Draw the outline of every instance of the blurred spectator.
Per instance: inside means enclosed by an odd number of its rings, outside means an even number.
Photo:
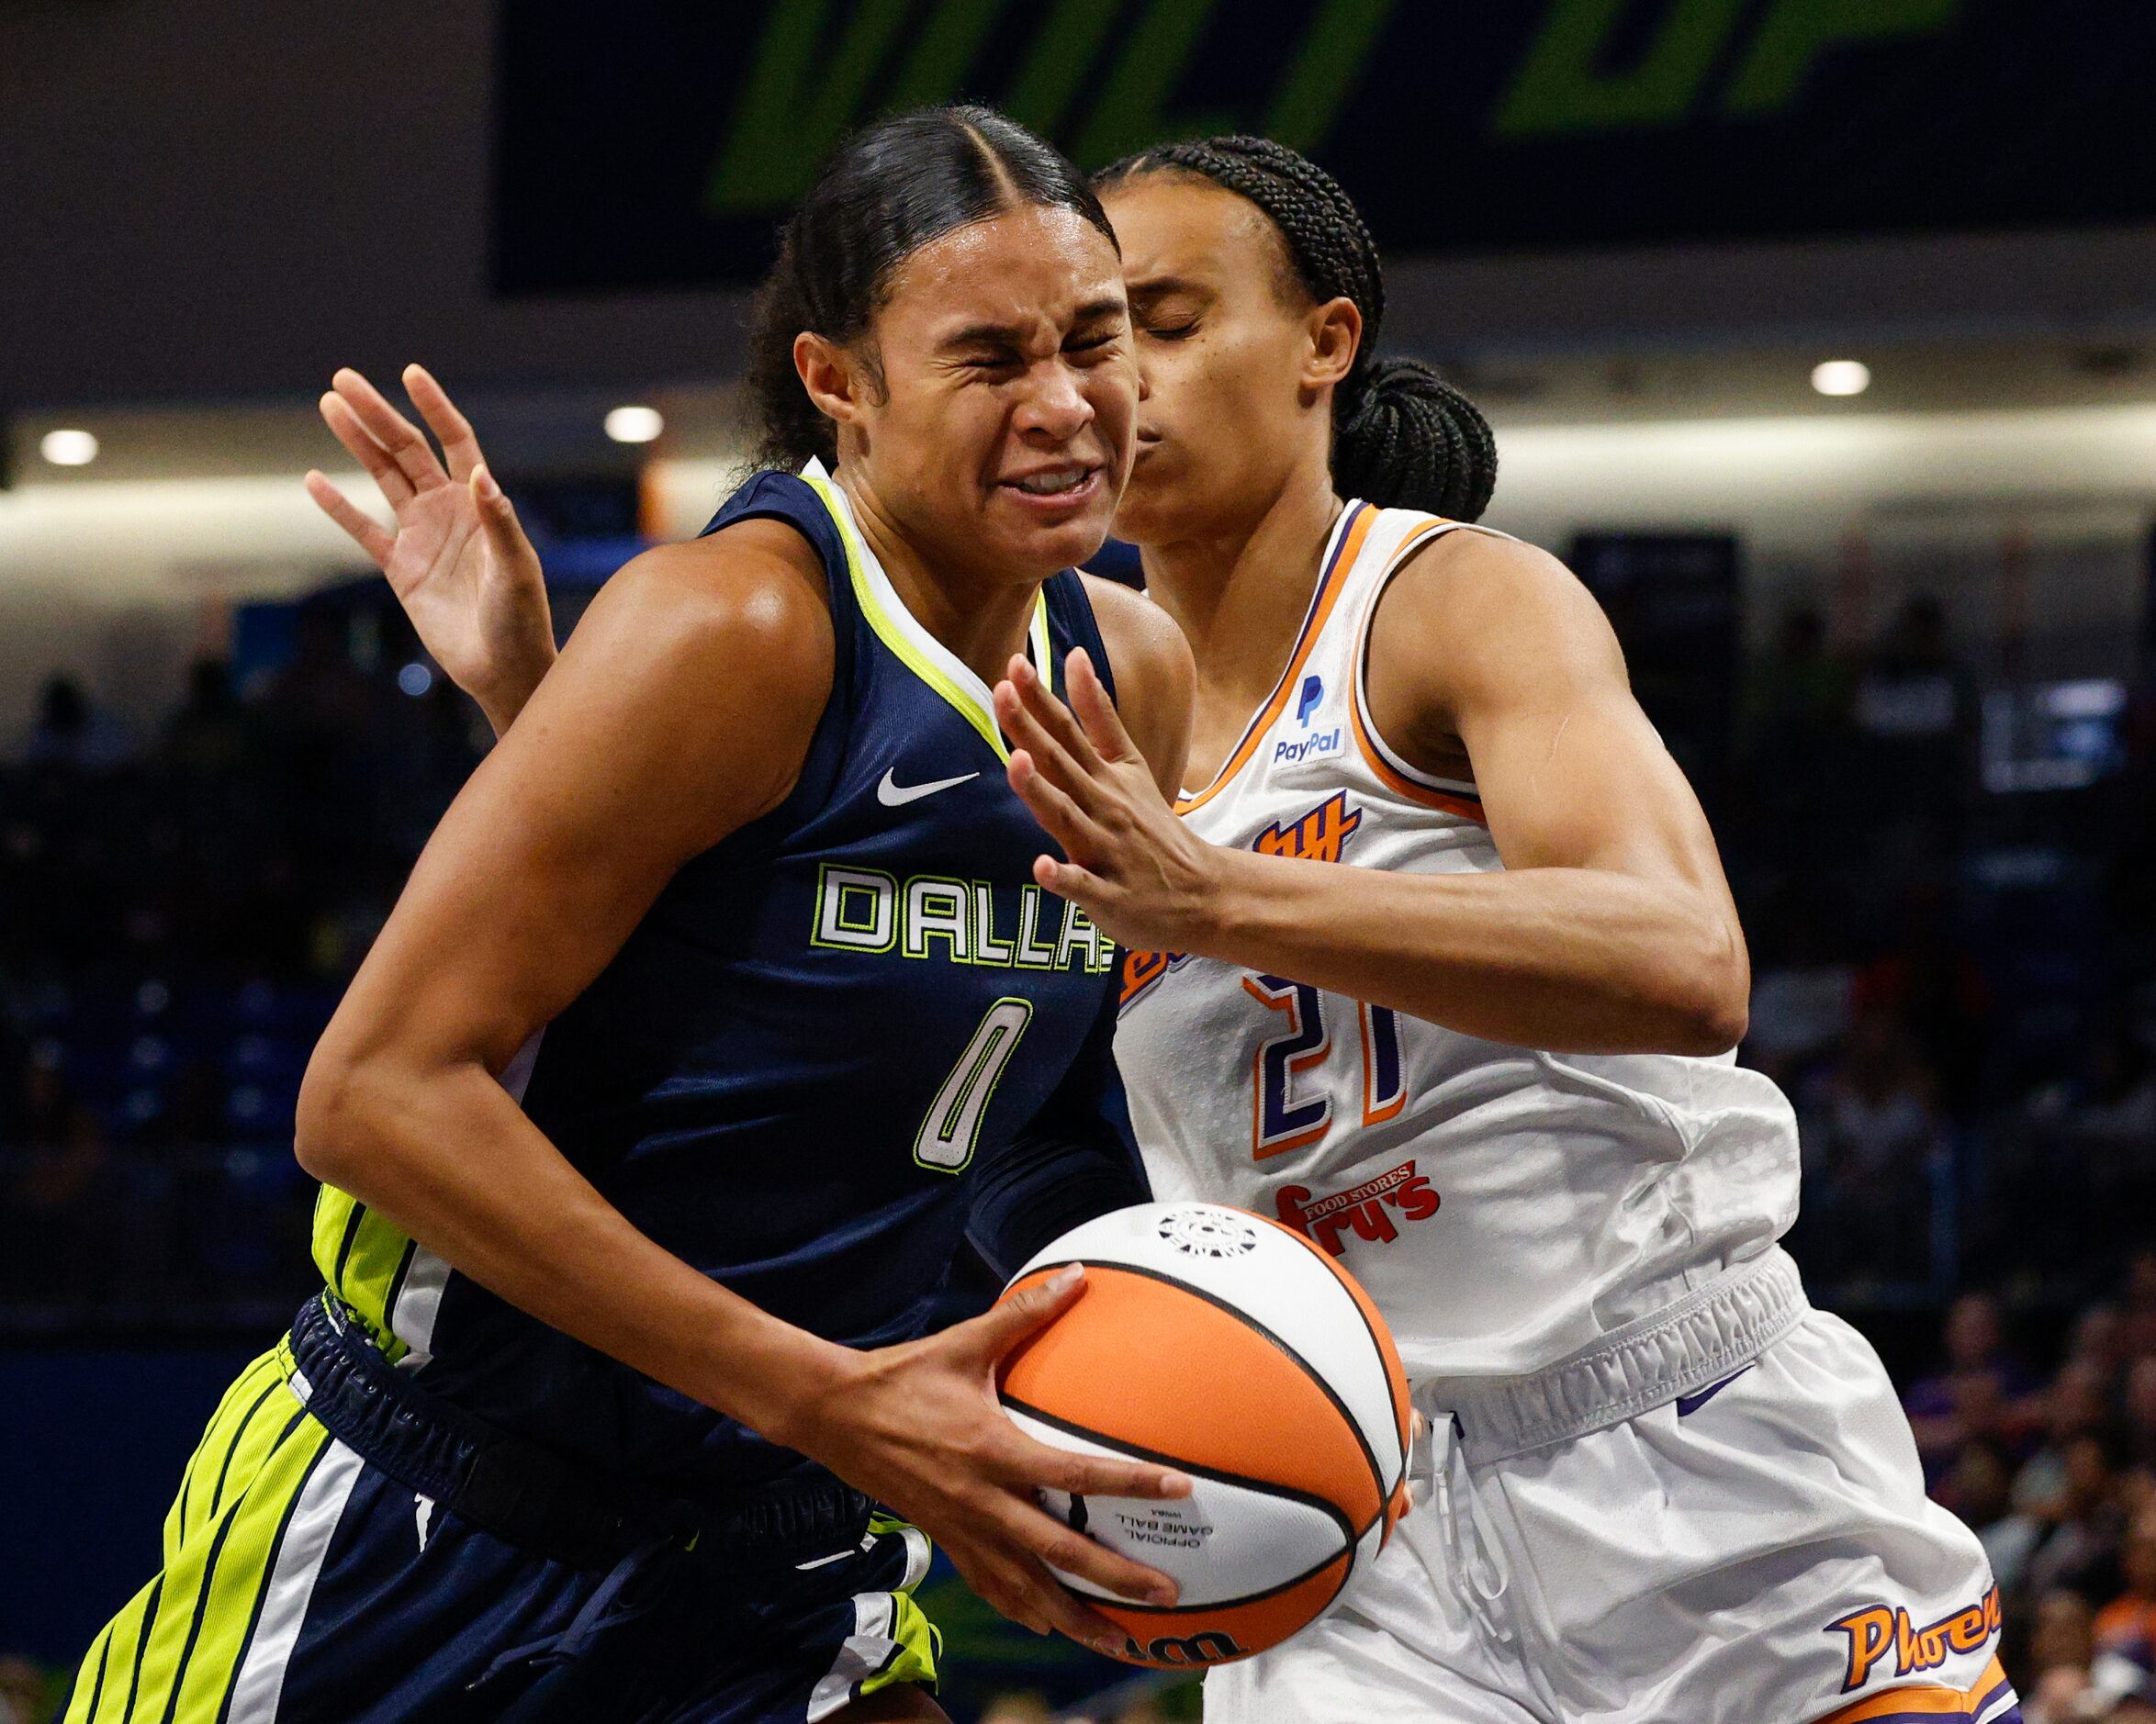
[[[2082,1711],[2070,1715],[2107,1724],[2156,1724],[2156,1675],[2144,1664],[2128,1654],[2099,1650],[2091,1664],[2088,1682],[2079,1702]]]
[[[1889,1013],[1905,1030],[1922,1058],[1939,1080],[1948,1112],[1959,1112],[1981,1099],[1992,994],[1982,970],[1955,935],[1948,898],[1935,879],[1914,883],[1903,897],[1894,943],[1858,969],[1851,1002],[1857,1013]]]
[[[2027,1724],[2075,1724],[2091,1717],[2083,1705],[2090,1684],[2085,1664],[2059,1665],[2044,1673],[2030,1685],[2025,1685],[2023,1715]]]
[[[2016,1511],[2011,1498],[2015,1474],[2009,1452],[1999,1443],[1987,1439],[1963,1442],[1951,1470],[1937,1493],[1937,1500],[1954,1512],[1980,1537],[1999,1585],[2008,1593],[2018,1592],[2029,1559],[2047,1529],[2037,1515]]]
[[[2073,1438],[2065,1450],[2065,1483],[2055,1525],[2028,1561],[2027,1588],[2039,1595],[2066,1587],[2091,1598],[2113,1596],[2118,1589],[2117,1556],[2124,1516],[2117,1495],[2118,1477],[2115,1456],[2107,1441],[2097,1434]]]
[[[190,668],[187,695],[165,723],[160,749],[166,765],[193,778],[216,780],[236,778],[248,759],[248,730],[244,711],[230,685],[229,666],[223,659],[208,656],[197,659]]]
[[[1857,727],[1891,752],[1888,756],[1910,777],[1926,768],[1939,777],[1948,794],[1956,789],[1963,741],[1972,733],[1975,716],[1972,680],[1951,648],[1944,607],[1934,595],[1921,594],[1909,598],[1878,640],[1857,682],[1851,711]]]
[[[1895,1017],[1876,1008],[1856,1021],[1840,1064],[1827,1074],[1802,1110],[1806,1207],[1800,1218],[1802,1262],[1824,1280],[1923,1283],[1932,1277],[1928,1238],[1911,1220],[1929,1213],[1931,1173],[1948,1147],[1936,1103],[1937,1080]]]
[[[2034,1607],[2028,1647],[2028,1676],[2038,1680],[2051,1672],[2063,1669],[2084,1673],[2094,1655],[2094,1612],[2089,1601],[2078,1593],[2061,1589],[2044,1594]]]
[[[2120,1383],[2129,1356],[2124,1315],[2116,1304],[2100,1301],[2086,1307],[2076,1320],[2069,1349],[2069,1363],[2090,1365],[2095,1371],[2106,1395]]]
[[[2156,1467],[2156,1353],[2137,1358],[2127,1375],[2123,1397],[2123,1406],[2128,1451],[2134,1463],[2145,1467]]]
[[[26,1657],[0,1653],[0,1724],[46,1724],[51,1715],[46,1679],[41,1670]]]
[[[1842,770],[1850,695],[1849,666],[1830,652],[1824,618],[1814,607],[1793,608],[1784,614],[1772,649],[1753,661],[1740,700],[1737,760],[1748,810],[1781,835],[1827,810],[1835,800]]]
[[[38,716],[19,752],[26,765],[99,771],[124,763],[133,754],[132,738],[117,720],[95,708],[78,681],[68,675],[56,675],[47,681],[40,695]]]
[[[1024,1692],[1000,1695],[992,1699],[981,1716],[980,1724],[1050,1724],[1054,1715],[1046,1698],[1039,1693]]]
[[[2107,1383],[2103,1369],[2094,1360],[2076,1357],[2064,1365],[2043,1396],[2045,1444],[2022,1466],[2014,1482],[2013,1500],[2016,1509],[2047,1522],[2054,1522],[2062,1515],[2066,1488],[2066,1450],[2078,1437],[2099,1433],[2112,1422]]]
[[[108,1146],[97,1120],[73,1097],[51,1050],[39,1048],[24,1059],[15,1075],[0,1144],[8,1153],[0,1173],[0,1290],[45,1302],[86,1294],[103,1272],[109,1207]]]
[[[2125,1654],[2146,1667],[2156,1667],[2156,1511],[2145,1506],[2134,1518],[2121,1546],[2119,1561],[2124,1590],[2097,1614],[2093,1624],[2097,1650]]]
[[[1775,960],[1757,973],[1745,1051],[1749,1062],[1789,1090],[1801,1085],[1815,1062],[1838,1048],[1850,1029],[1854,970],[1833,953],[1818,920],[1808,905],[1799,902],[1791,908],[1781,924]]]
[[[2135,1253],[2128,1269],[2121,1347],[2134,1359],[2156,1356],[2156,1249],[2145,1247]],[[2143,1145],[2143,1155],[2156,1149],[2156,1144]]]

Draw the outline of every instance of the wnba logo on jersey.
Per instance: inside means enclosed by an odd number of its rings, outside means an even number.
[[[1411,1159],[1381,1175],[1345,1191],[1312,1200],[1308,1188],[1285,1185],[1276,1195],[1276,1211],[1282,1224],[1309,1238],[1336,1259],[1344,1255],[1345,1246],[1341,1237],[1343,1226],[1371,1243],[1389,1243],[1399,1236],[1388,1209],[1396,1211],[1403,1223],[1425,1220],[1438,1212],[1442,1201]]]

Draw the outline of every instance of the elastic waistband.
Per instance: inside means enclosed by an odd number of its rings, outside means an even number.
[[[1413,1398],[1427,1413],[1455,1418],[1470,1459],[1479,1461],[1499,1459],[1607,1428],[1725,1378],[1757,1358],[1810,1311],[1795,1262],[1779,1246],[1565,1360],[1526,1376],[1488,1380],[1454,1379],[1417,1384]]]
[[[291,1329],[289,1387],[308,1409],[338,1439],[397,1482],[522,1550],[581,1568],[610,1568],[640,1547],[666,1543],[737,1561],[779,1566],[844,1551],[866,1537],[873,1501],[821,1470],[714,1496],[688,1496],[575,1461],[490,1426],[447,1404],[391,1364],[350,1312],[326,1293],[303,1305]]]

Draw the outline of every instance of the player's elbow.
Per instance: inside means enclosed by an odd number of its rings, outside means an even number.
[[[1682,1045],[1668,1051],[1703,1057],[1720,1055],[1738,1047],[1747,1032],[1749,1013],[1749,966],[1741,938],[1723,917],[1711,917],[1694,949],[1680,966],[1677,977],[1676,1033]]]
[[[1748,1029],[1748,1002],[1740,994],[1717,993],[1698,1002],[1689,1015],[1685,1028],[1686,1046],[1678,1051],[1700,1057],[1719,1056],[1740,1046]]]
[[[346,1055],[325,1041],[310,1058],[303,1079],[295,1113],[294,1153],[301,1168],[313,1178],[348,1191],[353,1190],[360,1170],[376,1158],[372,1147],[380,1135],[378,1083],[364,1061]]]

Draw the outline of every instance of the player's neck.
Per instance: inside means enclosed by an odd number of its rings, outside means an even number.
[[[1003,677],[1013,655],[1026,652],[1040,581],[1013,580],[1006,572],[971,568],[940,558],[933,565],[883,520],[872,498],[848,489],[856,526],[913,619],[992,688]]]
[[[1302,482],[1288,486],[1249,530],[1143,548],[1141,555],[1149,595],[1180,625],[1194,652],[1201,705],[1216,700],[1250,708],[1268,696],[1286,664],[1319,577],[1323,547],[1343,505],[1321,469]]]

